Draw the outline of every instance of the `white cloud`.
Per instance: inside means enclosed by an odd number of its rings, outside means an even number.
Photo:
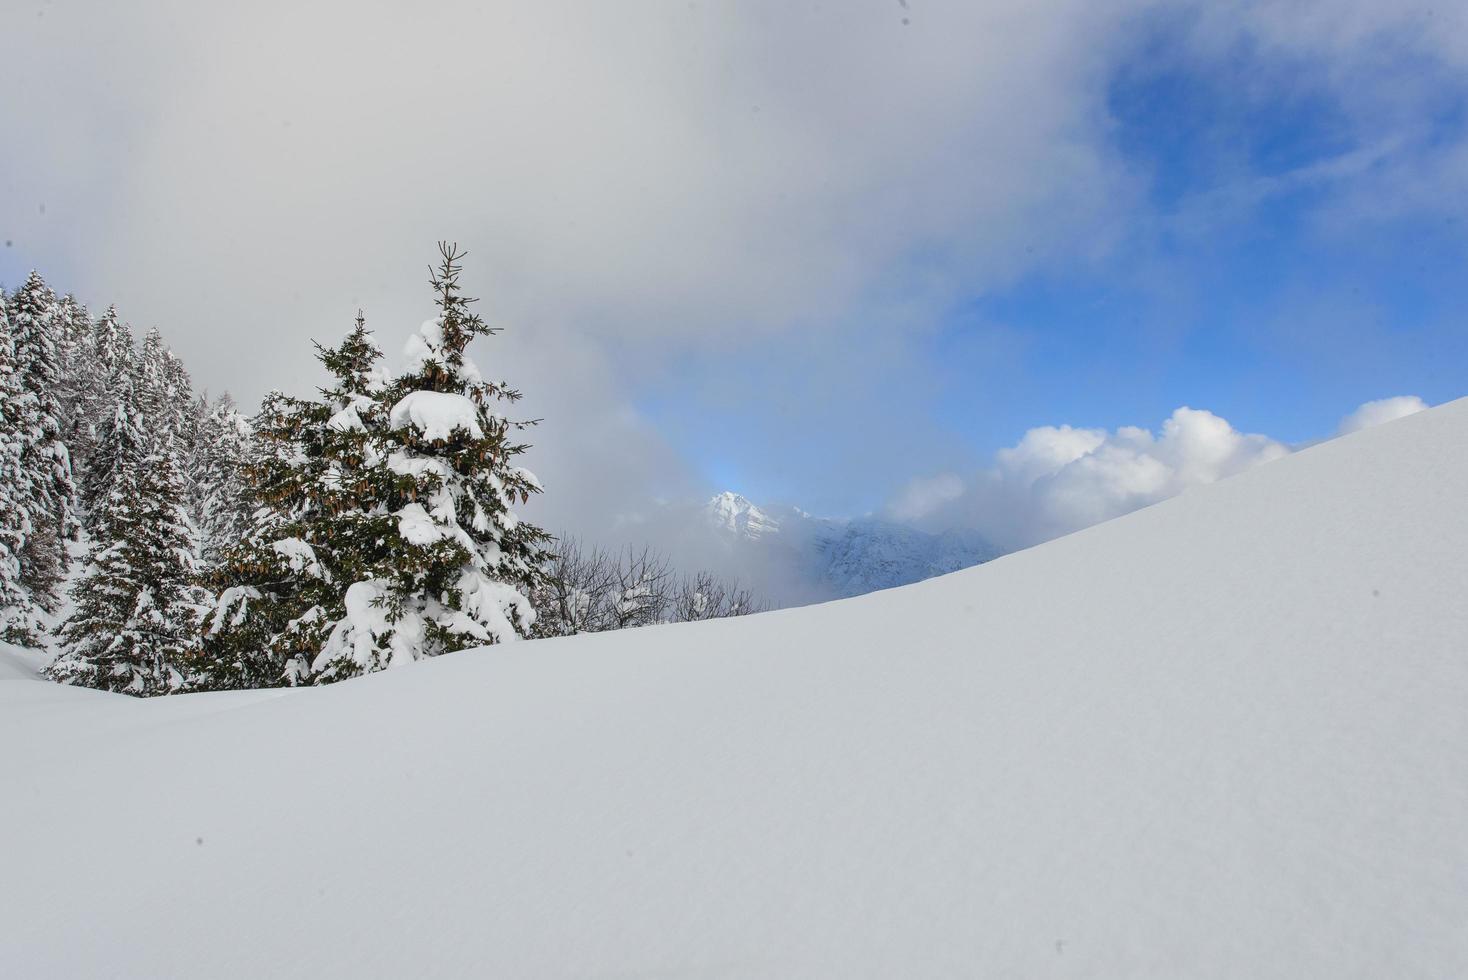
[[[1338,429],[1338,434],[1342,435],[1358,431],[1408,416],[1427,409],[1429,406],[1418,396],[1397,396],[1384,399],[1366,402],[1342,420]]]
[[[1264,436],[1243,434],[1210,412],[1183,407],[1175,411],[1156,435],[1144,428],[1126,426],[1113,432],[1047,427],[1030,430],[1015,448],[1001,451],[991,472],[975,486],[979,494],[972,512],[979,528],[1005,547],[1015,547],[1073,531],[1175,495],[1190,486],[1208,483],[1287,454],[1288,448]]]
[[[1157,433],[1138,427],[1123,427],[1113,431],[1056,426],[1031,428],[1015,446],[999,451],[990,467],[966,480],[953,474],[916,479],[895,498],[888,515],[932,527],[964,527],[978,530],[1003,549],[1025,547],[1107,520],[1287,455],[1293,448],[1264,435],[1243,433],[1212,412],[1183,407],[1172,413]],[[1411,414],[1428,406],[1413,395],[1365,403],[1344,420],[1341,434]]]
[[[908,483],[889,506],[890,517],[901,522],[917,521],[962,497],[966,488],[962,478],[954,474],[939,474],[934,476],[915,478]]]
[[[430,18],[407,6],[269,1],[238,7],[155,0],[115,16],[90,4],[49,7],[44,18],[18,19],[0,41],[0,83],[11,96],[0,111],[17,175],[8,230],[47,268],[73,270],[87,292],[158,320],[212,385],[225,374],[269,375],[247,340],[298,338],[362,304],[379,324],[419,322],[421,268],[438,236],[467,244],[496,315],[513,324],[554,323],[603,338],[731,343],[716,326],[756,335],[791,330],[871,306],[874,293],[939,295],[1002,281],[1042,257],[1091,240],[1121,203],[1128,180],[1106,146],[1104,36],[1130,6],[1065,0],[1042,11],[1018,0],[845,7],[773,3],[446,2]],[[924,254],[923,278],[904,281],[894,271],[914,251]]]

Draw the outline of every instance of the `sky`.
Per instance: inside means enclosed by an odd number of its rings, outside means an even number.
[[[15,286],[32,266],[97,310],[113,301],[137,329],[157,325],[203,386],[251,403],[272,386],[301,391],[316,380],[309,341],[343,334],[359,306],[390,352],[431,312],[426,270],[441,237],[469,250],[465,282],[503,333],[474,352],[480,365],[526,391],[525,414],[542,419],[529,462],[548,486],[536,519],[584,533],[644,520],[659,504],[727,490],[832,516],[878,513],[931,526],[965,523],[1017,547],[1334,435],[1363,404],[1397,398],[1358,417],[1383,417],[1468,394],[1468,4],[1424,0],[1171,3],[989,0],[457,3],[121,3],[17,1],[0,38],[0,282]]]

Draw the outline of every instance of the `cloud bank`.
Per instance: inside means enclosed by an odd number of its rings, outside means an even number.
[[[951,473],[913,480],[887,510],[892,518],[934,528],[958,527],[976,529],[1005,551],[1025,547],[1099,523],[1288,455],[1294,448],[1264,435],[1243,433],[1210,411],[1180,407],[1156,431],[1126,425],[1114,431],[1047,425],[1030,429],[1015,446],[998,451],[991,466],[967,478]],[[1347,434],[1424,410],[1427,406],[1417,396],[1402,396],[1365,403],[1342,420],[1337,434]]]
[[[1427,409],[1429,406],[1418,396],[1397,396],[1384,399],[1366,402],[1342,420],[1338,430],[1339,436],[1358,431],[1408,416]]]

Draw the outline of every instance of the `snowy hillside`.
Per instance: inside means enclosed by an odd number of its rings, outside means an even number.
[[[844,602],[750,617],[524,644],[455,655],[319,690],[134,699],[26,680],[0,681],[0,835],[7,843],[0,899],[0,971],[9,976],[256,977],[1450,977],[1468,976],[1468,619],[1468,400],[1310,449],[1107,524],[937,580]]]
[[[815,517],[794,507],[760,507],[739,494],[726,491],[712,498],[703,509],[703,522],[733,554],[722,556],[721,565],[767,570],[761,578],[778,593],[769,597],[779,606],[820,599],[849,597],[909,584],[978,564],[996,557],[998,551],[975,532],[953,531],[936,534],[873,517],[844,520]]]

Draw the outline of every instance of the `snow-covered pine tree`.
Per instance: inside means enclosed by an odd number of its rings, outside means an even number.
[[[29,509],[32,505],[22,459],[31,401],[21,389],[16,369],[15,356],[4,293],[0,290],[0,639],[29,646],[36,641],[33,603],[21,577],[23,551],[31,530]]]
[[[201,560],[206,568],[214,568],[221,552],[243,540],[250,529],[253,507],[244,484],[243,470],[246,463],[250,437],[250,424],[237,409],[227,392],[211,405],[202,395],[195,410],[199,418],[197,437],[189,457],[188,479],[191,516],[199,538]]]
[[[94,324],[92,345],[98,376],[104,389],[108,388],[121,371],[131,374],[137,371],[137,351],[131,328],[120,319],[115,306],[109,306]],[[108,390],[97,391],[94,404],[100,409],[93,413],[96,417],[103,417],[109,413],[112,398]]]
[[[192,381],[180,357],[170,349],[165,352],[164,365],[164,377],[168,411],[165,421],[183,458],[193,450],[202,416],[197,410],[197,404],[193,394]]]
[[[206,430],[211,409],[211,402],[206,391],[196,395],[189,409],[195,434],[195,438],[186,455],[183,469],[185,481],[185,509],[196,532],[199,553],[202,561],[203,545],[203,534],[199,529],[203,507],[203,498],[207,490],[204,474],[206,468],[209,449],[206,439]]]
[[[46,675],[60,682],[142,696],[165,694],[181,689],[186,684],[188,654],[196,639],[199,610],[192,585],[195,569],[189,530],[182,510],[182,482],[163,438],[153,437],[148,453],[135,465],[122,466],[97,522],[87,569],[73,587],[74,611],[57,630],[62,646],[61,654],[45,670]],[[120,421],[116,428],[138,428],[135,421]],[[126,414],[126,406],[119,405],[118,415]]]
[[[157,327],[151,327],[144,333],[136,362],[136,387],[140,408],[149,427],[153,427],[165,414],[164,409],[167,403],[166,358],[167,349]]]
[[[56,301],[55,314],[59,328],[58,341],[62,354],[63,373],[70,373],[76,362],[87,357],[93,341],[92,322],[85,306],[70,293]]]
[[[166,435],[178,460],[185,458],[191,439],[192,389],[188,376],[179,359],[166,346],[158,330],[152,327],[146,333],[137,361],[138,397],[148,431]]]
[[[109,382],[112,402],[107,416],[94,422],[94,450],[92,462],[84,474],[82,495],[89,517],[89,530],[94,540],[105,540],[111,533],[106,524],[111,518],[111,502],[121,492],[129,492],[136,484],[136,473],[149,449],[149,435],[146,431],[132,372],[124,364]]]
[[[78,412],[88,447],[88,456],[72,454],[84,477],[91,462],[90,444],[98,427],[112,416],[113,393],[116,378],[125,373],[131,376],[137,369],[138,352],[132,340],[132,330],[118,317],[116,307],[108,307],[91,326],[90,356],[78,366],[77,375],[82,387],[81,403]],[[84,508],[88,503],[84,496]]]
[[[385,563],[397,522],[384,505],[396,476],[386,467],[382,444],[387,423],[382,395],[386,380],[375,366],[381,354],[360,318],[338,348],[318,347],[318,357],[335,379],[318,401],[294,399],[273,392],[254,421],[245,473],[249,491],[259,504],[248,540],[224,551],[214,582],[221,594],[205,630],[203,660],[206,683],[219,687],[297,684],[310,680],[311,665],[332,627],[343,618],[345,588]]]
[[[99,504],[107,497],[106,481],[99,482],[94,469],[110,470],[109,461],[97,453],[97,441],[103,427],[112,423],[122,384],[128,386],[129,397],[137,403],[138,350],[132,338],[132,330],[117,314],[117,307],[108,307],[92,325],[90,358],[79,370],[85,385],[79,412],[82,418],[82,436],[87,454],[81,458],[81,476],[78,480],[83,513],[89,528]]]
[[[253,434],[242,469],[246,506],[251,509],[248,534],[222,549],[206,580],[216,596],[214,608],[205,619],[194,673],[201,688],[219,690],[275,687],[295,683],[306,663],[287,657],[275,645],[276,636],[292,618],[292,612],[311,608],[298,595],[305,582],[271,547],[299,509],[295,471],[305,460],[293,421],[298,401],[274,389],[263,398],[259,412],[249,422]]]
[[[31,530],[23,549],[21,577],[33,600],[48,611],[54,607],[57,587],[65,573],[67,561],[64,539],[74,533],[76,505],[69,452],[62,438],[61,408],[57,396],[62,379],[54,294],[34,270],[10,299],[8,309],[18,383],[24,394],[25,417],[21,419],[22,443],[22,492],[26,497]]]
[[[61,379],[57,394],[60,411],[61,434],[71,457],[74,477],[83,470],[90,448],[85,407],[88,391],[95,381],[92,326],[86,308],[69,293],[57,300],[54,310]],[[73,521],[73,531],[79,531],[79,523]]]
[[[381,669],[393,664],[529,635],[535,616],[529,596],[539,585],[546,533],[518,519],[511,507],[541,490],[533,475],[512,463],[526,448],[514,438],[528,423],[509,422],[495,410],[497,403],[517,401],[519,393],[504,385],[485,381],[465,351],[475,337],[496,333],[467,308],[472,301],[461,294],[458,281],[462,256],[456,246],[440,243],[441,261],[431,277],[440,314],[424,324],[408,345],[409,368],[391,384],[386,464],[395,477],[389,508],[393,526],[386,540],[390,550],[364,575],[344,576],[346,617],[336,624],[312,668],[315,682],[328,682]]]

